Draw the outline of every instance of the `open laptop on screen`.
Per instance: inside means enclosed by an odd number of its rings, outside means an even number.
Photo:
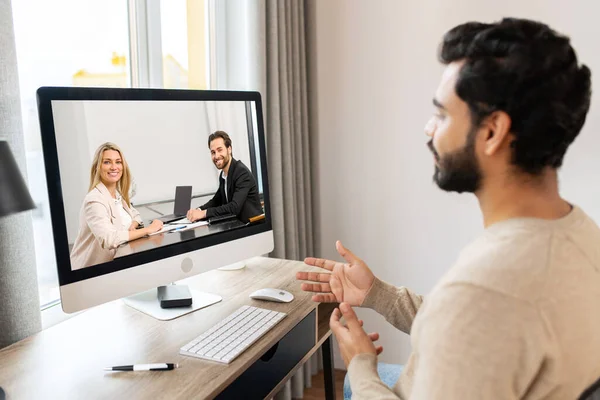
[[[173,214],[165,215],[159,218],[163,223],[167,223],[178,220],[186,216],[187,212],[190,210],[191,206],[192,186],[177,186],[175,193],[174,209]]]

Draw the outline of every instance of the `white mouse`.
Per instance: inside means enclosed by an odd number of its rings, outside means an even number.
[[[294,299],[294,295],[284,290],[271,288],[263,288],[265,289],[260,289],[250,294],[249,298],[256,299],[277,302],[290,302]]]

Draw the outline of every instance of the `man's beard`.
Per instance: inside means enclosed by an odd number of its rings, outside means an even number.
[[[230,159],[230,157],[228,156],[226,156],[222,159],[222,163],[220,169],[217,162],[221,160],[217,160],[216,162],[214,162],[215,167],[220,170],[224,169],[227,165]]]
[[[444,191],[461,193],[465,192],[472,193],[476,192],[481,186],[482,176],[475,154],[475,135],[476,131],[474,127],[467,135],[467,142],[463,148],[440,157],[433,146],[432,139],[428,144],[428,146],[436,158],[437,163],[433,177],[434,182]]]

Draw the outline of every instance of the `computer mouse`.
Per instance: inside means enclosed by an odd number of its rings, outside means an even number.
[[[260,289],[250,294],[249,298],[268,301],[279,302],[287,302],[285,303],[291,302],[294,298],[293,294],[281,289],[269,288],[263,288],[265,289]]]

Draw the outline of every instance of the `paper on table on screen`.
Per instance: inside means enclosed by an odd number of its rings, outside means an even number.
[[[186,218],[182,218],[182,219],[170,222],[170,224],[188,224],[193,223]]]
[[[183,225],[164,225],[162,229],[156,232],[155,232],[148,234],[148,236],[152,236],[158,234],[164,233],[178,228],[182,226]]]
[[[196,228],[197,227],[207,225],[209,224],[208,221],[197,221],[197,222],[189,224],[184,228],[180,229],[178,229],[178,233],[180,231],[185,231]]]

